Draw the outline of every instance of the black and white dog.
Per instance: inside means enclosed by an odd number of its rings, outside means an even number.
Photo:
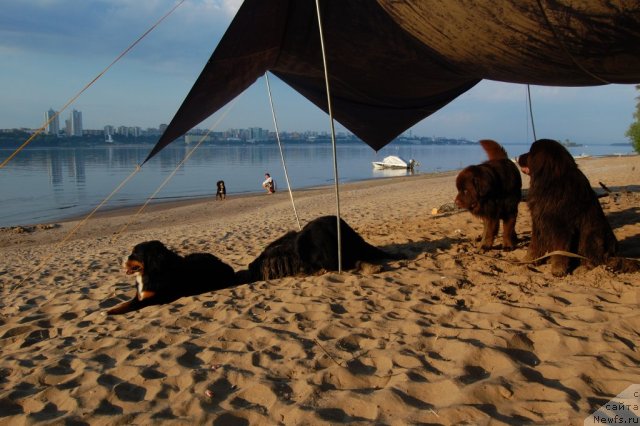
[[[193,253],[183,257],[167,248],[162,242],[155,240],[137,244],[124,262],[124,267],[126,275],[134,275],[136,291],[133,298],[106,311],[108,315],[122,314],[140,309],[146,306],[169,303],[174,301],[181,297],[195,295],[229,287],[235,284],[235,274],[233,268],[223,262],[214,255],[207,253]]]
[[[216,200],[219,199],[221,200],[226,199],[226,190],[225,183],[223,180],[219,180],[216,184],[217,189],[216,196]]]

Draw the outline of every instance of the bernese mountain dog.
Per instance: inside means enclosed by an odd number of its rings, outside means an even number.
[[[219,180],[216,184],[217,191],[216,192],[216,200],[220,199],[221,200],[227,199],[226,198],[226,188],[225,183],[223,180]]]
[[[136,291],[133,298],[106,311],[108,315],[122,314],[140,309],[147,306],[170,303],[182,297],[195,295],[229,287],[235,284],[235,274],[233,268],[223,262],[214,255],[206,253],[195,253],[182,256],[168,249],[162,242],[156,240],[138,243],[124,262],[124,268],[127,275],[134,275]]]

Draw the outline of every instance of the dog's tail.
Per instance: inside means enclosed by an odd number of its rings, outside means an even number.
[[[508,155],[506,151],[500,144],[493,140],[486,139],[478,141],[483,148],[487,154],[489,160],[507,159]]]

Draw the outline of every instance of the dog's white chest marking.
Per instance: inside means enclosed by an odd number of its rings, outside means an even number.
[[[137,289],[138,294],[142,294],[142,293],[144,289],[144,284],[143,277],[140,273],[136,273],[136,277]]]

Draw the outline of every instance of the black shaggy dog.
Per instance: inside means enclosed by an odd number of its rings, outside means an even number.
[[[216,192],[216,200],[219,199],[221,200],[226,199],[226,190],[225,183],[223,180],[219,180],[216,184],[217,191]]]
[[[136,292],[133,298],[106,311],[108,315],[121,314],[140,309],[146,306],[169,303],[181,297],[194,295],[225,288],[235,284],[235,277],[234,270],[215,256],[207,253],[194,253],[183,257],[168,249],[162,242],[153,240],[137,244],[124,262],[125,271],[127,275],[135,275]]]
[[[518,242],[515,227],[518,211],[518,205],[521,199],[521,191],[522,183],[520,173],[514,162],[509,159],[507,154],[503,147],[493,140],[481,140],[480,143],[487,154],[489,160],[479,165],[468,166],[459,173],[456,179],[456,185],[458,192],[454,203],[460,208],[468,209],[473,215],[482,219],[484,228],[479,247],[482,251],[490,249],[498,232],[500,221],[503,220],[503,250],[513,250]]]
[[[238,272],[238,281],[243,283],[278,278],[300,274],[312,274],[325,270],[338,271],[337,234],[337,223],[336,216],[322,216],[310,222],[299,232],[291,231],[269,244],[265,249],[249,266],[247,270]],[[352,228],[341,218],[340,225],[342,252],[342,267],[346,270],[355,268],[360,261],[370,262],[383,259],[389,259],[393,256],[369,244]]]
[[[580,263],[588,267],[606,263],[616,252],[617,241],[610,225],[605,216],[597,196],[586,177],[579,169],[574,159],[562,144],[554,140],[540,139],[532,144],[529,152],[520,156],[518,162],[524,173],[530,174],[530,187],[527,197],[527,202],[531,216],[532,235],[526,259],[530,261],[554,251],[565,251],[585,257]],[[567,274],[572,266],[568,256],[555,255],[550,258],[553,276],[562,276]]]

